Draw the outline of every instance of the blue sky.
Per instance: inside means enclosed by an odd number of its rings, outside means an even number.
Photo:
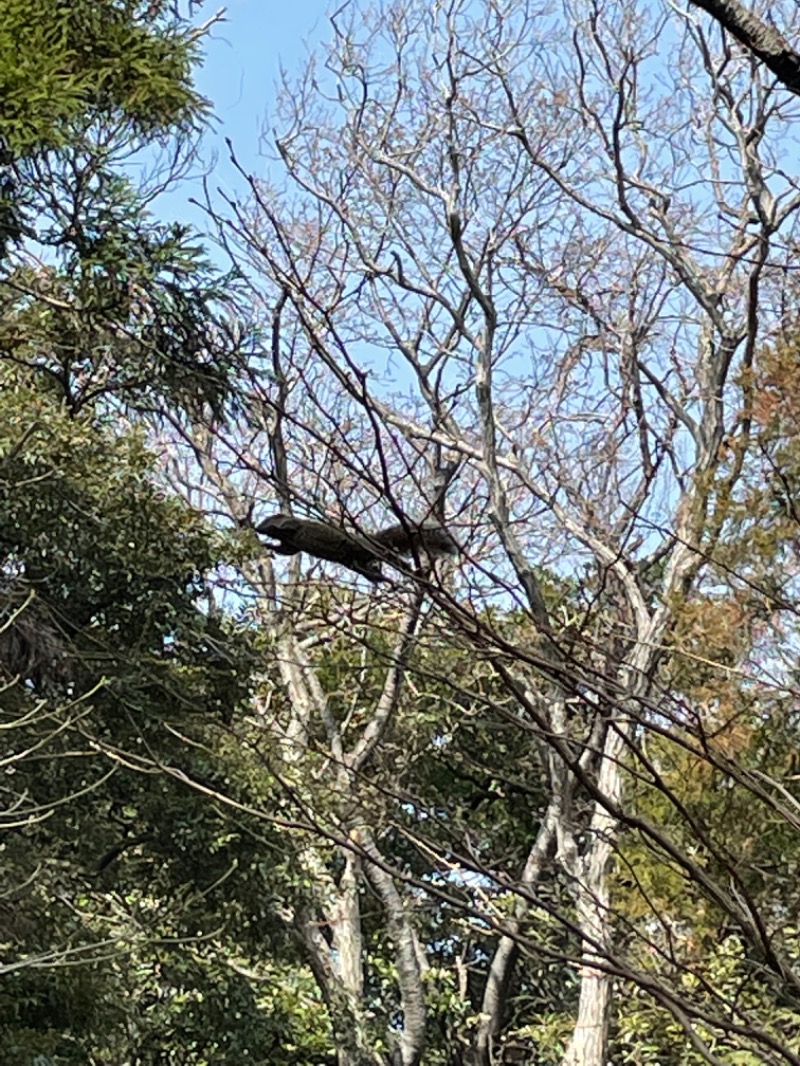
[[[314,46],[331,35],[326,13],[342,5],[331,0],[227,0],[225,21],[213,27],[204,44],[205,61],[195,74],[197,89],[211,101],[215,120],[203,140],[202,157],[206,166],[216,159],[210,184],[242,192],[240,180],[227,162],[226,136],[232,140],[238,158],[249,171],[258,174],[265,172],[266,162],[259,158],[259,138],[265,122],[272,113],[281,66],[295,73]],[[181,187],[159,201],[156,211],[204,227],[202,216],[187,203],[188,196],[201,194],[199,187],[184,183]],[[216,8],[213,0],[200,9],[200,21],[208,19]]]
[[[230,136],[241,150],[255,151],[257,138],[265,115],[271,109],[281,64],[290,70],[296,70],[311,46],[328,36],[329,27],[326,15],[331,6],[329,0],[229,0],[225,22],[213,28],[205,46],[206,60],[197,77],[198,89],[213,101],[216,115],[222,126],[217,135],[220,142],[223,135]],[[205,4],[203,12],[211,11],[211,4]]]

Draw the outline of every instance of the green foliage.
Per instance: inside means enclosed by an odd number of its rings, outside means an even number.
[[[205,104],[192,88],[191,71],[197,48],[188,32],[156,31],[143,19],[136,18],[134,4],[109,0],[38,0],[34,5],[23,0],[0,0],[0,97],[3,101],[0,140],[15,158],[70,144],[73,124],[101,117],[129,123],[132,132],[152,134],[194,121]]]
[[[140,436],[116,437],[89,418],[74,419],[56,399],[6,375],[0,398],[2,426],[2,482],[5,500],[0,522],[0,544],[9,564],[23,566],[25,578],[59,614],[64,630],[73,640],[95,629],[120,647],[153,647],[153,642],[174,635],[174,627],[199,589],[200,573],[211,564],[210,542],[200,523],[175,501],[165,498],[148,479],[151,461]]]
[[[241,957],[258,966],[278,934],[264,874],[261,826],[233,827],[206,799],[202,788],[236,790],[237,766],[220,737],[249,692],[250,642],[210,601],[206,575],[219,563],[223,542],[196,513],[155,483],[152,420],[184,410],[222,413],[230,349],[217,308],[231,286],[210,269],[195,239],[183,228],[155,223],[122,168],[133,151],[196,127],[205,109],[190,82],[196,39],[176,25],[159,27],[147,5],[100,0],[28,5],[0,1],[0,209],[3,244],[35,236],[38,254],[7,259],[0,283],[0,674],[5,786],[0,794],[0,1040],[4,1062],[28,1066],[42,1056],[54,1062],[240,1062],[247,1052],[263,1061],[291,1062],[279,1049],[288,1034],[308,1062],[304,1040],[323,1041],[311,980],[282,945],[283,967],[262,966],[263,985],[241,972]],[[291,1014],[309,1014],[295,1034]],[[130,420],[147,411],[150,424]]]
[[[757,1066],[765,1060],[759,1046],[740,1031],[746,1029],[749,1017],[752,1026],[766,1033],[790,1054],[796,1055],[800,1049],[797,1033],[800,1013],[775,1002],[774,994],[752,963],[742,945],[733,935],[707,945],[702,956],[696,955],[691,965],[677,975],[677,985],[683,989],[707,1018],[714,1016],[714,1002],[730,997],[736,1004],[729,1030],[723,1022],[717,1026],[699,1019],[693,1023],[694,1034],[719,1060],[739,1066]],[[638,1066],[700,1066],[708,1060],[674,1016],[653,1002],[640,991],[636,991],[620,1005],[613,1061]]]
[[[0,0],[0,99],[4,100],[0,120],[0,258],[26,237],[34,236],[36,224],[47,204],[59,202],[46,187],[46,172],[83,142],[99,145],[114,139],[124,146],[125,158],[155,140],[166,145],[168,139],[194,131],[206,120],[207,102],[193,90],[192,68],[198,57],[199,36],[186,26],[154,20],[151,5],[111,0],[44,0],[30,5],[21,0]],[[80,226],[81,213],[74,213],[71,221]],[[94,178],[104,168],[95,161]]]
[[[214,611],[199,610],[205,572],[216,564],[220,542],[197,515],[156,485],[143,431],[128,429],[89,408],[72,413],[55,390],[37,388],[37,376],[5,364],[0,391],[0,670],[6,683],[0,718],[14,775],[4,795],[5,818],[13,830],[4,835],[2,897],[13,902],[13,920],[0,921],[2,958],[17,960],[43,955],[43,968],[13,970],[0,981],[0,998],[4,1002],[2,1044],[26,1066],[35,1054],[54,1056],[56,1061],[83,1062],[111,1040],[111,1061],[124,1061],[135,1043],[157,1042],[149,1061],[156,1062],[174,1030],[156,1026],[149,1000],[161,1001],[163,953],[154,955],[152,945],[166,938],[196,939],[198,927],[226,928],[211,887],[245,859],[241,846],[233,857],[230,829],[206,817],[204,801],[171,778],[126,772],[98,750],[136,752],[155,762],[186,769],[185,733],[193,731],[198,745],[222,718],[230,719],[248,691],[248,647]],[[190,1004],[205,997],[228,1004],[248,983],[233,975],[233,991],[215,991],[225,982],[216,973],[205,992],[175,988],[170,1023],[183,1033]],[[84,965],[62,972],[47,965],[65,958]],[[211,1043],[208,1061],[222,1061],[222,1044]],[[203,762],[197,757],[190,772],[203,776]],[[187,962],[176,948],[175,974]],[[255,1021],[269,1017],[254,1005]],[[236,1039],[249,1039],[244,1025]]]
[[[6,1064],[28,1066],[39,1055],[52,1055],[59,1064],[136,1061],[144,1066],[157,1066],[165,1061],[234,1066],[249,1057],[256,1062],[303,1065],[324,1054],[331,1039],[312,978],[290,963],[251,965],[217,937],[177,938],[168,920],[159,917],[156,899],[126,899],[125,910],[148,924],[148,937],[137,936],[132,922],[127,924],[120,914],[91,912],[88,897],[83,903],[85,922],[98,942],[95,963],[52,973],[44,979],[34,971],[22,971],[0,981],[0,1035]],[[121,932],[125,938],[112,952],[100,947],[101,936]]]
[[[227,336],[217,309],[231,282],[215,275],[186,228],[153,223],[140,208],[132,185],[111,170],[97,173],[91,153],[80,162],[94,177],[66,184],[54,174],[53,180],[60,190],[60,207],[40,237],[57,251],[53,266],[17,267],[0,285],[0,354],[16,366],[20,375],[25,368],[39,379],[38,387],[53,393],[75,413],[87,405],[112,404],[156,412],[162,409],[165,397],[178,407],[207,407],[219,415],[226,395],[234,341]],[[66,216],[81,218],[80,223],[68,223]]]
[[[66,4],[55,0],[36,6],[0,1],[0,90],[6,106],[0,121],[0,253],[29,236],[47,250],[30,261],[20,258],[0,281],[0,357],[40,376],[39,388],[53,391],[73,411],[109,400],[152,413],[171,406],[209,409],[220,416],[236,341],[223,324],[220,307],[230,296],[232,280],[214,273],[197,242],[185,227],[156,222],[150,217],[143,196],[129,178],[131,154],[156,142],[176,153],[161,179],[166,184],[177,174],[186,132],[204,121],[205,106],[191,88],[192,65],[198,56],[196,34],[177,25],[159,26],[144,5],[97,0]]]

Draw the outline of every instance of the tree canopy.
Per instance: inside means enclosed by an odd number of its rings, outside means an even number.
[[[157,195],[185,174],[211,109],[192,82],[203,36],[192,8],[99,0],[26,6],[0,2],[2,253],[0,257],[0,605],[0,1046],[8,1066],[279,1064],[361,1066],[800,1064],[798,585],[800,534],[797,103],[791,79],[762,53],[769,43],[797,47],[793,5],[646,4],[636,0],[525,5],[499,0],[347,4],[332,15],[328,42],[281,85],[267,173],[250,173],[229,146],[240,189],[206,195],[209,238],[161,219]],[[258,532],[271,514],[324,523],[303,543]],[[755,47],[745,34],[775,29]],[[140,181],[130,159],[149,161]]]

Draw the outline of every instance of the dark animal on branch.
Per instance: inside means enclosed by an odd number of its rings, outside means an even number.
[[[457,543],[448,530],[441,526],[407,522],[403,524],[397,524],[369,535],[369,540],[384,549],[397,554],[417,556],[423,553],[430,555],[454,555],[458,549]]]
[[[324,522],[278,514],[268,518],[255,527],[257,532],[266,535],[279,543],[269,545],[271,550],[280,554],[290,555],[305,552],[318,558],[341,564],[374,581],[383,580],[380,561],[367,541],[355,534],[351,534]]]
[[[303,551],[317,558],[339,563],[374,582],[386,580],[382,573],[381,560],[390,560],[392,555],[419,555],[424,552],[429,555],[454,554],[457,550],[456,542],[449,532],[441,527],[409,523],[393,526],[366,536],[348,532],[328,523],[279,513],[268,518],[255,527],[256,531],[278,542],[267,545],[278,554],[293,555]]]

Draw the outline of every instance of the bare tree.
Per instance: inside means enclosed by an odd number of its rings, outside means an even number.
[[[800,974],[771,925],[753,904],[722,839],[696,820],[666,778],[652,745],[673,743],[767,806],[775,795],[708,742],[715,726],[675,685],[676,628],[720,561],[730,506],[752,466],[754,381],[759,351],[783,329],[800,203],[791,103],[764,71],[667,5],[565,3],[557,9],[492,1],[432,5],[401,0],[372,15],[348,6],[336,13],[326,60],[285,85],[275,145],[288,180],[282,190],[244,173],[250,196],[211,207],[224,243],[250,282],[265,322],[265,346],[252,357],[239,425],[198,428],[175,421],[201,467],[198,500],[213,492],[237,523],[262,506],[329,520],[364,536],[387,521],[423,519],[438,508],[463,546],[456,571],[419,560],[370,593],[303,582],[298,558],[285,572],[265,553],[244,571],[260,620],[273,635],[283,703],[260,711],[261,727],[279,738],[284,784],[311,831],[296,853],[310,884],[307,905],[289,914],[335,1022],[342,1065],[385,1061],[362,1003],[366,955],[360,901],[364,885],[380,900],[393,950],[400,1026],[388,1033],[404,1066],[424,1061],[426,950],[414,918],[413,877],[382,847],[383,829],[398,817],[389,797],[403,790],[381,761],[396,721],[411,694],[409,662],[444,629],[490,671],[498,692],[484,710],[538,744],[547,787],[521,869],[501,869],[464,846],[435,852],[421,825],[417,846],[463,891],[470,869],[482,877],[480,906],[462,905],[497,935],[465,1053],[474,1066],[502,1062],[506,995],[519,954],[547,951],[536,922],[553,916],[580,947],[566,957],[581,979],[574,1027],[562,1060],[570,1066],[601,1066],[608,1061],[613,981],[630,982],[675,1016],[699,1056],[719,1063],[706,1032],[721,1031],[770,1062],[799,1061],[749,1007],[689,995],[682,981],[692,962],[643,923],[636,942],[675,966],[671,976],[654,976],[625,949],[610,879],[623,830],[653,852],[720,912],[793,997],[800,991]],[[320,647],[345,633],[385,663],[379,686],[362,676],[351,708],[337,707],[320,679]],[[630,796],[643,788],[663,795],[680,832],[642,816]],[[559,876],[575,905],[549,911],[540,892],[544,877]],[[773,610],[794,611],[790,591],[779,606],[743,571],[735,576]],[[496,605],[526,620],[515,633],[491,621]],[[441,683],[478,698],[468,679],[441,673]],[[757,685],[765,680],[754,662],[735,663]],[[184,487],[193,480],[188,467],[175,474]],[[570,600],[560,579],[579,588]]]

